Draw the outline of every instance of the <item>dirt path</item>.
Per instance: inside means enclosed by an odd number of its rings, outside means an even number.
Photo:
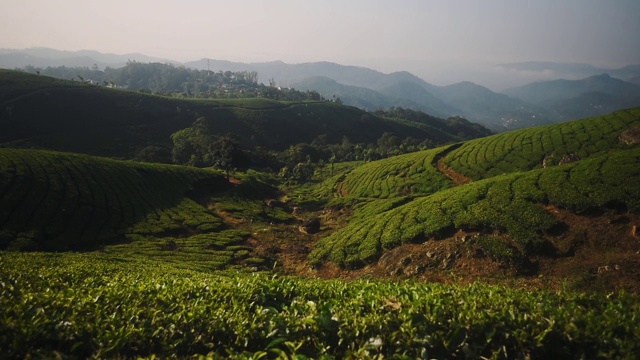
[[[452,180],[454,186],[458,186],[462,185],[467,184],[473,181],[472,179],[456,171],[450,167],[446,165],[444,159],[448,153],[460,147],[463,144],[455,144],[450,146],[441,152],[436,155],[433,160],[432,165],[437,168],[440,172]]]
[[[454,186],[458,186],[466,184],[472,182],[472,179],[464,175],[457,172],[451,168],[446,165],[444,161],[444,157],[440,157],[437,163],[437,169],[446,176],[451,179],[454,184]]]

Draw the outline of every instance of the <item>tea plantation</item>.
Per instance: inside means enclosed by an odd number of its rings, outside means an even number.
[[[515,171],[524,171],[542,167],[545,160],[548,165],[557,165],[564,156],[571,156],[575,159],[584,159],[599,153],[618,148],[626,148],[618,139],[623,130],[640,125],[640,107],[615,112],[607,115],[541,127],[513,131],[466,142],[446,155],[445,162],[457,171],[473,179],[478,180]]]
[[[619,140],[625,130],[640,126],[640,109],[634,108],[603,116],[549,126],[509,132],[445,147],[409,154],[362,165],[344,176],[342,182],[337,182],[338,195],[358,198],[355,216],[348,226],[320,240],[308,259],[317,266],[327,259],[349,269],[377,261],[383,252],[404,243],[446,238],[461,229],[490,233],[497,231],[507,234],[519,251],[525,255],[534,254],[543,246],[542,234],[556,224],[555,220],[542,206],[551,205],[581,213],[591,210],[623,208],[636,214],[640,209],[640,150],[637,145],[627,145]],[[437,158],[441,158],[454,170],[477,181],[457,187],[438,169]],[[572,158],[565,163],[559,162],[564,156]],[[541,164],[547,157],[546,168]]]
[[[613,295],[589,295],[566,292],[528,291],[499,286],[473,284],[464,286],[414,282],[315,280],[253,274],[220,275],[178,269],[162,262],[140,260],[133,262],[115,261],[102,254],[0,254],[0,308],[0,353],[6,358],[135,358],[141,357],[274,358],[533,358],[635,358],[640,348],[637,339],[640,335],[640,298],[624,293]]]
[[[230,183],[220,171],[109,159],[54,151],[0,148],[0,358],[239,358],[243,359],[442,358],[504,359],[591,358],[636,358],[640,350],[640,296],[625,291],[580,293],[561,287],[551,290],[450,279],[449,283],[369,278],[320,280],[323,268],[335,277],[374,263],[389,250],[408,243],[429,244],[461,232],[475,232],[486,261],[516,262],[545,252],[545,237],[560,221],[548,209],[553,208],[573,215],[610,213],[638,215],[640,208],[640,145],[619,140],[625,131],[640,126],[640,111],[637,107],[601,117],[506,133],[363,164],[353,162],[333,165],[330,173],[315,184],[278,186],[276,176],[252,171],[236,174]],[[299,225],[311,215],[323,220],[317,233],[300,233]],[[283,276],[284,269],[304,269],[293,273],[309,277]],[[452,173],[473,180],[463,184],[452,179]],[[269,101],[243,104],[264,109]],[[285,267],[272,260],[290,261]],[[626,264],[636,264],[631,253]]]
[[[0,227],[0,248],[10,250],[43,251],[100,250],[126,257],[141,255],[179,264],[188,261],[188,268],[221,269],[238,262],[262,263],[259,259],[250,258],[250,248],[242,246],[248,235],[244,232],[225,228],[221,219],[189,196],[201,191],[210,193],[221,192],[230,186],[220,172],[176,166],[143,164],[74,154],[32,150],[0,149]]]

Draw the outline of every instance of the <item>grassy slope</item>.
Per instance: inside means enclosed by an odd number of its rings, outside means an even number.
[[[141,255],[177,263],[187,261],[190,267],[216,269],[235,263],[260,263],[259,259],[251,259],[251,249],[243,245],[248,233],[226,229],[223,220],[198,202],[200,194],[212,194],[225,192],[230,186],[219,172],[177,166],[134,163],[74,154],[34,150],[0,149],[0,248],[19,250],[83,250],[98,249],[121,256]]]
[[[362,165],[347,174],[341,184],[343,193],[349,196],[375,198],[389,198],[401,196],[430,194],[446,188],[450,185],[450,180],[440,172],[433,164],[438,154],[446,148],[437,148],[398,156]]]
[[[508,132],[484,138],[468,141],[446,155],[445,162],[455,170],[475,180],[485,179],[489,177],[517,171],[525,171],[541,167],[546,156],[550,165],[558,164],[564,155],[574,154],[583,159],[608,150],[626,147],[617,140],[621,132],[630,127],[640,125],[640,107],[615,112],[611,114],[548,126]]]
[[[0,69],[0,143],[11,146],[34,147],[104,156],[131,158],[138,150],[149,145],[171,147],[170,135],[178,130],[188,127],[199,117],[206,117],[220,134],[234,133],[245,145],[280,150],[301,142],[309,143],[318,135],[327,134],[330,143],[339,143],[345,135],[353,142],[374,143],[385,132],[391,132],[401,138],[412,136],[419,139],[429,138],[436,143],[444,143],[458,140],[457,136],[449,134],[424,124],[380,118],[356,108],[325,102],[286,103],[263,99],[205,100],[172,99],[126,91],[109,89]]]
[[[513,244],[524,254],[536,253],[543,245],[542,233],[556,224],[555,219],[540,204],[553,205],[579,212],[606,207],[625,207],[628,211],[638,212],[640,200],[640,171],[637,165],[640,161],[640,149],[620,144],[618,138],[621,132],[640,123],[640,109],[630,109],[605,116],[545,127],[516,131],[466,142],[458,147],[436,149],[364,165],[347,175],[342,186],[352,193],[373,198],[388,198],[381,207],[380,201],[372,201],[360,208],[356,218],[345,228],[322,239],[310,255],[310,261],[317,263],[327,259],[346,267],[358,267],[378,259],[384,250],[393,248],[407,242],[422,242],[428,239],[451,236],[457,229],[478,230],[484,233],[490,233],[496,230],[507,233]],[[448,186],[437,173],[433,160],[439,151],[453,168],[479,181],[437,192],[438,188]],[[401,185],[420,158],[424,159],[421,173],[434,188],[425,187],[422,194],[399,201]],[[566,165],[541,168],[541,162],[545,155],[552,154],[559,158],[568,153],[576,153],[582,160]],[[417,173],[408,179],[416,179]]]

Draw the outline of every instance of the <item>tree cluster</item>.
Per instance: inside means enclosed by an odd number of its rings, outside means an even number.
[[[324,171],[328,165],[328,171],[332,176],[335,163],[350,161],[372,161],[405,153],[432,148],[434,143],[427,139],[422,141],[409,137],[401,139],[389,132],[384,132],[376,143],[360,143],[354,144],[344,135],[341,142],[332,144],[328,142],[327,135],[321,135],[315,138],[310,144],[302,143],[290,146],[287,150],[276,155],[279,158],[283,165],[278,174],[285,180],[296,183],[300,183],[310,181],[316,171]]]
[[[248,155],[242,150],[239,142],[230,136],[224,136],[214,135],[207,125],[205,118],[199,118],[191,127],[183,129],[175,133],[171,136],[173,144],[171,155],[174,163],[191,166],[202,167],[213,167],[221,169],[225,171],[229,180],[232,170],[239,167],[246,167],[249,163]]]
[[[244,147],[230,135],[217,135],[205,118],[199,118],[192,126],[178,131],[171,136],[173,145],[170,156],[172,163],[198,167],[212,167],[224,170],[229,178],[235,169],[258,168],[262,170],[276,172],[286,181],[294,183],[302,183],[310,181],[319,170],[333,175],[334,163],[350,161],[370,161],[434,147],[430,140],[420,141],[410,137],[401,139],[389,132],[383,133],[376,143],[361,143],[353,144],[345,135],[339,143],[329,143],[327,135],[323,134],[317,137],[310,143],[301,143],[294,145],[283,151],[266,150],[259,147],[250,148]],[[162,154],[156,149],[145,148],[140,155],[141,159],[159,158]]]
[[[321,101],[325,99],[316,91],[301,91],[291,88],[284,88],[278,87],[272,78],[267,85],[258,82],[258,73],[254,71],[222,71],[196,70],[170,64],[154,63],[141,63],[130,60],[125,67],[119,68],[106,68],[102,71],[95,64],[93,68],[83,67],[57,67],[37,68],[29,65],[23,69],[27,72],[64,79],[87,82],[97,85],[122,88],[160,95],[187,98],[266,98],[278,100],[294,101],[307,100]]]

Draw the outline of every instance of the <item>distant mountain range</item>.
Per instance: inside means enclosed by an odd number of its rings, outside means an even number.
[[[556,80],[533,83],[523,86],[505,90],[505,94],[548,109],[559,117],[559,121],[609,113],[618,109],[638,106],[640,102],[640,85],[614,78],[607,74],[602,74],[579,80]]]
[[[121,55],[117,54],[103,53],[91,50],[69,51],[65,51],[41,47],[17,50],[15,49],[0,49],[0,68],[10,69],[21,68],[30,65],[36,67],[58,66],[77,67],[87,67],[91,68],[95,65],[102,69],[109,67],[117,68],[122,67],[129,61],[148,62],[157,62],[178,64],[178,62],[135,53]]]
[[[485,126],[495,131],[501,131],[553,123],[581,117],[601,115],[625,107],[640,106],[640,65],[630,66],[619,69],[601,69],[588,64],[569,64],[542,62],[533,62],[497,65],[502,68],[514,71],[545,72],[573,78],[579,77],[579,80],[555,80],[538,82],[497,93],[483,86],[469,82],[462,82],[446,86],[436,86],[408,72],[398,72],[387,74],[368,68],[342,65],[329,62],[317,62],[297,64],[289,64],[279,61],[256,63],[243,63],[209,59],[204,59],[183,63],[136,54],[115,55],[84,50],[73,52],[42,48],[34,48],[22,50],[0,50],[0,68],[22,68],[28,65],[39,67],[53,66],[116,67],[124,66],[129,61],[170,63],[196,69],[218,71],[256,71],[261,82],[274,81],[278,86],[317,91],[326,98],[339,98],[346,104],[356,106],[366,110],[374,110],[378,108],[401,107],[423,111],[438,117],[461,116]]]
[[[632,65],[620,68],[607,68],[597,67],[590,64],[545,62],[538,61],[536,62],[527,62],[504,64],[497,65],[496,67],[501,69],[518,72],[539,73],[543,73],[556,79],[561,79],[576,80],[606,73],[612,76],[626,81],[638,83],[640,79],[640,65]]]

